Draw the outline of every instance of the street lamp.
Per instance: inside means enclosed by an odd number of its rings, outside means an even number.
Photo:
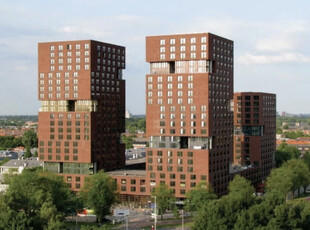
[[[184,209],[182,209],[182,230],[184,230]]]
[[[150,197],[154,198],[155,202],[154,208],[155,212],[154,210],[155,215],[154,222],[154,228],[155,226],[154,230],[156,230],[157,218],[157,209],[156,196],[152,196]]]

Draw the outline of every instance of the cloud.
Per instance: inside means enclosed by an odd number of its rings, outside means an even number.
[[[282,53],[275,55],[258,54],[246,53],[240,56],[236,61],[239,64],[251,65],[252,64],[271,64],[278,63],[293,62],[297,62],[310,63],[310,56],[305,55],[300,53],[294,53],[284,52],[286,53]]]

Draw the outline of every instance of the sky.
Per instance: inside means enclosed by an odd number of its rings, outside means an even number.
[[[195,33],[210,32],[234,41],[234,91],[256,91],[273,93],[277,94],[277,111],[284,111],[292,113],[310,113],[310,2],[306,0],[262,0],[258,1],[240,0],[155,0],[44,0],[15,0],[5,1],[1,0],[0,5],[0,115],[37,115],[40,105],[37,94],[37,44],[41,42],[90,39],[126,46],[126,69],[123,73],[126,83],[126,109],[133,114],[145,114],[145,76],[149,71],[149,65],[145,61],[145,37],[152,35]]]

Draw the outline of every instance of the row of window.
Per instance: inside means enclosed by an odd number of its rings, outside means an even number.
[[[72,143],[73,148],[74,147],[78,147],[78,142],[68,142],[64,142],[64,146],[67,147],[69,147],[70,143]],[[61,146],[61,143],[63,142],[57,141],[55,142],[49,141],[47,143],[48,146],[52,146],[54,142],[56,145],[57,146]],[[39,143],[40,146],[44,146],[45,143],[43,143],[45,142],[41,140]]]
[[[58,60],[58,64],[63,64],[65,59],[66,61],[67,64],[72,64],[72,60],[72,58],[62,59],[64,58],[59,58]],[[78,64],[81,63],[81,58],[77,58],[73,59],[74,60],[76,61],[74,62]],[[85,57],[84,60],[85,63],[89,63],[90,62],[90,58],[89,57]],[[53,65],[56,63],[55,59],[50,59],[50,64]]]
[[[156,151],[156,156],[163,156],[163,151]],[[173,156],[173,152],[171,151],[167,151],[167,156],[169,157]],[[183,152],[182,151],[178,151],[177,154],[178,157],[182,157],[183,156]],[[187,157],[193,157],[193,152],[187,152]],[[148,151],[147,154],[147,156],[153,156],[153,151]]]
[[[73,69],[72,65],[66,65],[66,70],[69,71],[73,70]],[[84,66],[84,70],[89,70],[90,65],[89,64],[85,64]],[[58,68],[59,71],[63,71],[64,70],[64,66],[63,65],[59,65]],[[75,65],[75,70],[81,70],[81,65]],[[50,68],[50,71],[55,71],[56,67],[55,69],[55,66],[52,65]]]
[[[59,79],[53,80],[51,79],[45,82],[49,85],[53,85],[53,81],[54,83],[55,81],[56,85],[60,85],[62,82],[67,85],[70,84],[70,80],[68,79],[66,79],[62,81]],[[73,82],[71,79],[71,83],[76,84],[78,84],[78,79],[73,79]],[[44,85],[45,81],[44,80],[40,80],[40,85]]]
[[[73,95],[73,98],[78,99],[79,97],[78,93],[69,94],[69,93],[62,94],[60,93],[56,93],[55,96],[57,99],[61,99],[63,96],[61,95],[64,95],[64,98],[68,99],[72,97],[69,95]],[[52,99],[54,98],[52,93],[49,93],[47,96],[48,99]],[[45,93],[41,93],[40,95],[40,99],[42,99],[46,98],[44,94]]]
[[[72,140],[74,136],[74,140],[81,140],[81,135],[77,135],[71,136],[73,135],[66,135],[66,136],[59,134],[58,136],[57,134],[55,139],[55,136],[54,134],[50,134],[50,140],[52,140],[56,139],[57,137],[57,140]],[[89,135],[83,135],[82,138],[83,136],[83,140],[88,140],[90,139]]]
[[[169,124],[170,127],[174,127],[176,126],[176,122],[174,121],[170,121]],[[196,127],[196,121],[191,121],[190,123],[190,127]],[[180,121],[180,127],[184,127],[186,126],[186,122],[184,121]],[[159,126],[166,126],[166,122],[164,121],[160,121],[159,124]],[[201,127],[205,127],[207,124],[207,122],[205,121],[201,121]]]
[[[186,168],[187,170],[187,172],[191,172],[195,171],[193,169],[193,167],[186,167],[188,168],[181,166],[177,166],[176,169],[177,167],[177,172],[183,172],[184,170],[184,173]],[[157,171],[163,171],[163,166],[161,165],[157,165]],[[167,166],[167,167],[166,171],[171,172],[173,171],[173,167],[171,166]],[[149,165],[151,166],[148,166],[148,171],[153,171],[153,166]],[[155,178],[155,173],[151,173],[151,178]]]
[[[179,47],[179,51],[181,52],[185,52],[186,51],[186,47],[187,46],[183,45]],[[207,46],[206,44],[202,44],[200,47],[200,50],[205,51],[207,50]],[[176,52],[176,47],[174,46],[170,46],[169,50],[171,51],[169,52]],[[190,47],[190,51],[196,51],[196,45],[191,45]],[[160,53],[162,53],[166,52],[166,47],[160,47]]]
[[[180,75],[176,77],[177,81],[181,82],[183,81],[183,77],[184,76]],[[193,81],[193,75],[188,75],[187,77],[187,81]],[[161,76],[157,76],[157,82],[161,82],[163,81],[163,77]],[[167,76],[167,80],[168,82],[172,82],[173,80],[173,76]],[[153,76],[148,76],[147,81],[151,83],[152,81],[153,83]],[[151,63],[154,64],[158,64],[156,63]]]
[[[81,114],[77,113],[67,113],[67,114],[60,113],[59,112],[58,117],[57,114],[51,113],[50,115],[50,119],[55,119],[56,117],[56,115],[58,119],[62,119],[65,118],[65,116],[66,114],[66,117],[68,120],[72,119],[72,116],[73,114],[76,119],[80,119],[81,117]],[[87,113],[83,114],[82,115],[84,118],[85,119],[89,119],[89,114]]]
[[[52,92],[54,91],[59,92],[63,90],[64,88],[64,91],[70,91],[70,89],[76,92],[78,91],[78,86],[66,86],[62,88],[63,87],[58,86],[54,87],[51,86],[47,87],[46,87],[48,91],[48,92]],[[40,92],[44,92],[45,91],[45,87],[43,86],[40,87]],[[57,83],[57,84],[61,84],[59,83],[61,82]]]
[[[202,43],[206,43],[207,42],[207,38],[208,37],[204,36],[200,38],[200,42]],[[189,40],[191,44],[195,44],[196,43],[196,39],[199,40],[195,37],[191,37]],[[170,40],[169,38],[169,44],[171,45],[176,44],[176,40],[175,38],[171,38]],[[180,38],[179,40],[180,44],[186,44],[186,38]],[[165,45],[166,43],[166,39],[160,39],[160,45]]]
[[[207,58],[207,52],[201,52],[200,54],[200,58]],[[190,58],[198,58],[198,54],[197,56],[196,53],[190,53]],[[170,59],[175,59],[177,58],[175,53],[170,53]],[[180,57],[181,59],[185,59],[186,57],[186,53],[180,53]],[[160,59],[162,60],[166,59],[166,55],[161,53],[160,55]]]
[[[75,133],[80,133],[81,131],[81,129],[80,128],[76,128],[74,129]],[[66,128],[66,132],[69,133],[71,133],[72,132],[72,128]],[[62,133],[64,131],[63,128],[58,128],[58,133]],[[84,128],[84,133],[89,133],[89,128]],[[55,132],[55,128],[50,128],[50,133],[54,133]]]
[[[65,79],[66,78],[70,77],[70,72],[65,72],[64,75]],[[57,77],[55,78],[60,78],[62,74],[63,73],[57,72],[55,76]],[[39,77],[41,78],[39,79],[43,79],[45,76],[45,74],[44,73],[40,73]],[[53,78],[54,74],[52,73],[48,73],[48,78]],[[73,77],[78,77],[78,72],[73,72],[73,76],[72,74]]]
[[[193,98],[188,98],[187,100],[187,104],[193,104]],[[172,98],[168,98],[167,100],[167,104],[173,104],[173,100]],[[178,98],[177,100],[177,104],[183,104],[183,100],[182,98]],[[157,99],[157,104],[163,104],[163,99]],[[147,101],[148,104],[153,104],[153,99],[149,98]]]
[[[163,89],[163,85],[168,87],[166,88],[169,89],[173,89],[173,84],[171,83],[167,83],[169,84],[157,84],[157,89],[161,90]],[[193,85],[195,84],[192,83],[188,83],[187,85],[187,89],[193,89]],[[178,90],[179,89],[183,89],[183,85],[185,85],[187,84],[179,83],[177,85]],[[152,90],[153,88],[153,84],[149,83],[148,86],[148,90]]]
[[[56,154],[60,154],[62,153],[60,148],[55,148],[57,149],[54,149]],[[66,148],[65,148],[63,152],[63,153],[68,154],[70,153],[70,149]],[[73,154],[78,154],[78,149],[73,149]],[[44,149],[45,148],[41,148],[39,149],[40,153],[44,153],[45,152]],[[48,153],[53,153],[53,149],[51,148],[46,149],[48,150]]]
[[[57,45],[59,46],[52,45],[50,46],[50,50],[53,51],[54,51],[56,47],[61,51],[62,50],[65,48],[68,50],[70,50],[74,47],[70,44],[65,44],[67,45]],[[81,44],[76,44],[75,46],[75,50],[76,48],[77,50],[81,49]],[[89,43],[85,43],[87,44],[84,44],[84,49],[89,49]]]
[[[187,134],[189,133],[185,130],[187,129],[179,129],[178,132],[179,130],[179,134]],[[169,129],[169,134],[177,134],[176,131],[176,129]],[[162,134],[166,134],[166,129],[162,128],[160,130],[159,128],[159,133]],[[190,134],[197,134],[197,130],[195,129],[190,129]],[[204,134],[203,135],[207,134],[207,130],[205,129],[201,129],[200,132],[200,134]]]
[[[52,155],[48,155],[47,159],[45,157],[42,153],[39,158],[40,158],[40,160],[60,160],[69,161],[73,160],[74,161],[78,161],[78,156],[73,156],[72,159],[69,155],[65,155],[63,158],[63,160],[61,156],[62,155],[56,155],[54,159],[53,158],[53,156]]]
[[[178,158],[177,160],[177,164],[179,165],[183,164],[183,160],[182,158]],[[159,164],[162,164],[163,162],[163,158],[157,158],[156,162]],[[173,159],[171,158],[167,158],[167,163],[169,164],[173,164]],[[187,159],[187,164],[192,165],[193,163],[193,159]],[[147,161],[150,164],[154,163],[153,162],[153,158],[148,158]]]

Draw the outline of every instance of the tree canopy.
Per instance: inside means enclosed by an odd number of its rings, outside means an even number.
[[[81,195],[84,199],[87,205],[89,205],[94,211],[98,218],[99,222],[104,222],[105,216],[109,214],[111,205],[115,203],[116,199],[116,195],[117,185],[114,179],[107,174],[102,171],[97,173],[90,176],[86,179],[84,187],[81,193]]]
[[[50,172],[44,172],[39,169],[32,170],[26,169],[19,175],[15,175],[10,178],[8,190],[5,194],[0,195],[0,229],[64,229],[63,220],[65,216],[71,213],[75,213],[77,203],[79,203],[75,195],[69,190],[68,186],[64,183],[62,178]]]
[[[165,184],[158,184],[160,185],[156,186],[154,191],[152,192],[152,196],[155,196],[156,198],[156,205],[158,210],[158,214],[162,216],[160,217],[163,218],[163,215],[170,206],[174,199],[174,195],[171,189]]]
[[[35,130],[32,129],[25,131],[22,137],[22,141],[23,145],[27,148],[27,147],[30,148],[34,148],[38,146],[38,141],[37,134],[33,131]]]
[[[185,206],[186,210],[187,210],[194,213],[201,208],[202,205],[208,203],[209,201],[217,198],[217,196],[214,192],[212,188],[207,182],[203,181],[198,184],[197,184],[195,188],[187,192],[186,197],[186,202]]]
[[[285,162],[291,159],[297,159],[299,158],[301,154],[299,150],[294,146],[291,146],[286,143],[287,142],[282,142],[277,149],[275,155],[275,159],[277,166],[278,167],[279,167]]]
[[[286,202],[286,194],[290,191],[309,184],[309,177],[310,179],[309,169],[306,163],[299,159],[293,159],[283,164],[280,168],[272,170],[271,174],[267,179],[267,183],[266,188],[267,192],[264,197],[257,197],[253,196],[254,189],[246,179],[238,175],[236,175],[229,185],[229,194],[221,197],[220,199],[214,199],[203,203],[198,210],[194,222],[193,229],[205,230],[230,229],[240,230],[257,229],[309,229],[310,223],[310,203],[306,201],[302,201],[297,203],[290,202]]]
[[[270,175],[267,179],[267,184],[266,186],[267,192],[276,192],[286,198],[288,191],[292,191],[294,195],[294,191],[302,186],[307,186],[310,182],[310,174],[308,165],[299,159],[293,159],[283,164],[280,168],[272,170]]]

